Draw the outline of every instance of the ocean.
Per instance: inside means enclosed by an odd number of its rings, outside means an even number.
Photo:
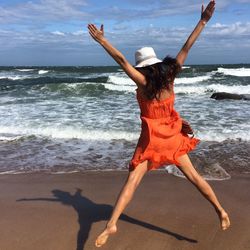
[[[108,67],[0,67],[0,174],[11,174],[41,172],[47,172],[55,174],[78,172],[89,170],[127,170],[129,161],[132,157],[140,132],[140,113],[135,94],[136,86],[119,67],[110,66]],[[195,134],[201,141],[196,149],[189,154],[196,168],[206,179],[223,180],[230,178],[234,173],[246,175],[250,175],[250,101],[244,100],[214,100],[209,97],[216,92],[224,92],[240,94],[250,94],[250,65],[197,65],[185,66],[175,81],[175,89],[176,97],[175,108],[183,118],[190,122]],[[167,166],[159,169],[180,176],[177,167]]]

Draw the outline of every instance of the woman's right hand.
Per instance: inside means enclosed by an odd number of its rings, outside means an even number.
[[[94,24],[88,24],[88,27],[89,33],[93,39],[99,43],[101,43],[104,39],[104,28],[103,23],[100,28],[99,30]]]
[[[215,1],[214,0],[210,1],[205,10],[204,9],[204,5],[202,4],[201,20],[202,21],[206,23],[209,21],[212,16],[215,9]]]

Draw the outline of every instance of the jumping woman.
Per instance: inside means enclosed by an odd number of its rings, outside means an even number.
[[[175,95],[174,92],[174,79],[184,63],[190,49],[209,20],[212,16],[215,8],[215,1],[210,1],[205,10],[203,6],[200,20],[182,48],[175,58],[166,57],[163,61],[157,58],[152,47],[144,47],[136,51],[135,55],[136,63],[135,67],[130,64],[123,55],[115,48],[110,43],[104,36],[104,29],[102,24],[100,30],[93,24],[88,24],[89,33],[107,52],[121,67],[125,72],[137,85],[136,94],[141,113],[141,133],[133,156],[129,164],[129,173],[126,181],[117,199],[111,216],[103,232],[97,238],[95,242],[96,247],[100,247],[105,244],[109,236],[117,231],[117,222],[119,217],[132,198],[135,191],[146,172],[157,169],[165,165],[174,164],[179,168],[186,177],[201,193],[213,206],[219,218],[221,229],[226,230],[230,225],[230,221],[228,215],[219,202],[214,192],[211,187],[197,172],[191,162],[187,153],[194,149],[199,142],[199,139],[188,136],[192,131],[191,127],[180,117],[179,113],[175,111],[174,106]]]

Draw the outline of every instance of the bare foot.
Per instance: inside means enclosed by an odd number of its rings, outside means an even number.
[[[97,247],[100,247],[105,244],[110,234],[112,234],[116,233],[117,229],[116,225],[111,225],[113,226],[107,226],[103,232],[98,236],[95,242],[95,246]]]
[[[230,222],[228,214],[226,213],[224,209],[223,209],[219,212],[218,213],[220,219],[221,225],[222,230],[225,230],[230,226]]]

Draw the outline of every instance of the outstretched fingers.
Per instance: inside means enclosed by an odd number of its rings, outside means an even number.
[[[93,24],[88,24],[88,27],[89,33],[94,40],[100,43],[103,40],[104,36],[104,28],[102,24],[100,30]]]
[[[212,16],[215,9],[215,1],[210,1],[206,8],[202,13],[201,15],[201,19],[206,22],[208,22]],[[203,5],[202,8],[203,9],[204,9]]]
[[[88,28],[90,32],[94,34],[97,30],[96,26],[93,24],[88,24]]]
[[[98,30],[94,24],[88,24],[88,27],[89,33],[93,39],[97,41],[97,32]]]
[[[209,4],[208,4],[206,9],[210,12],[213,12],[215,8],[215,1],[210,1]]]

